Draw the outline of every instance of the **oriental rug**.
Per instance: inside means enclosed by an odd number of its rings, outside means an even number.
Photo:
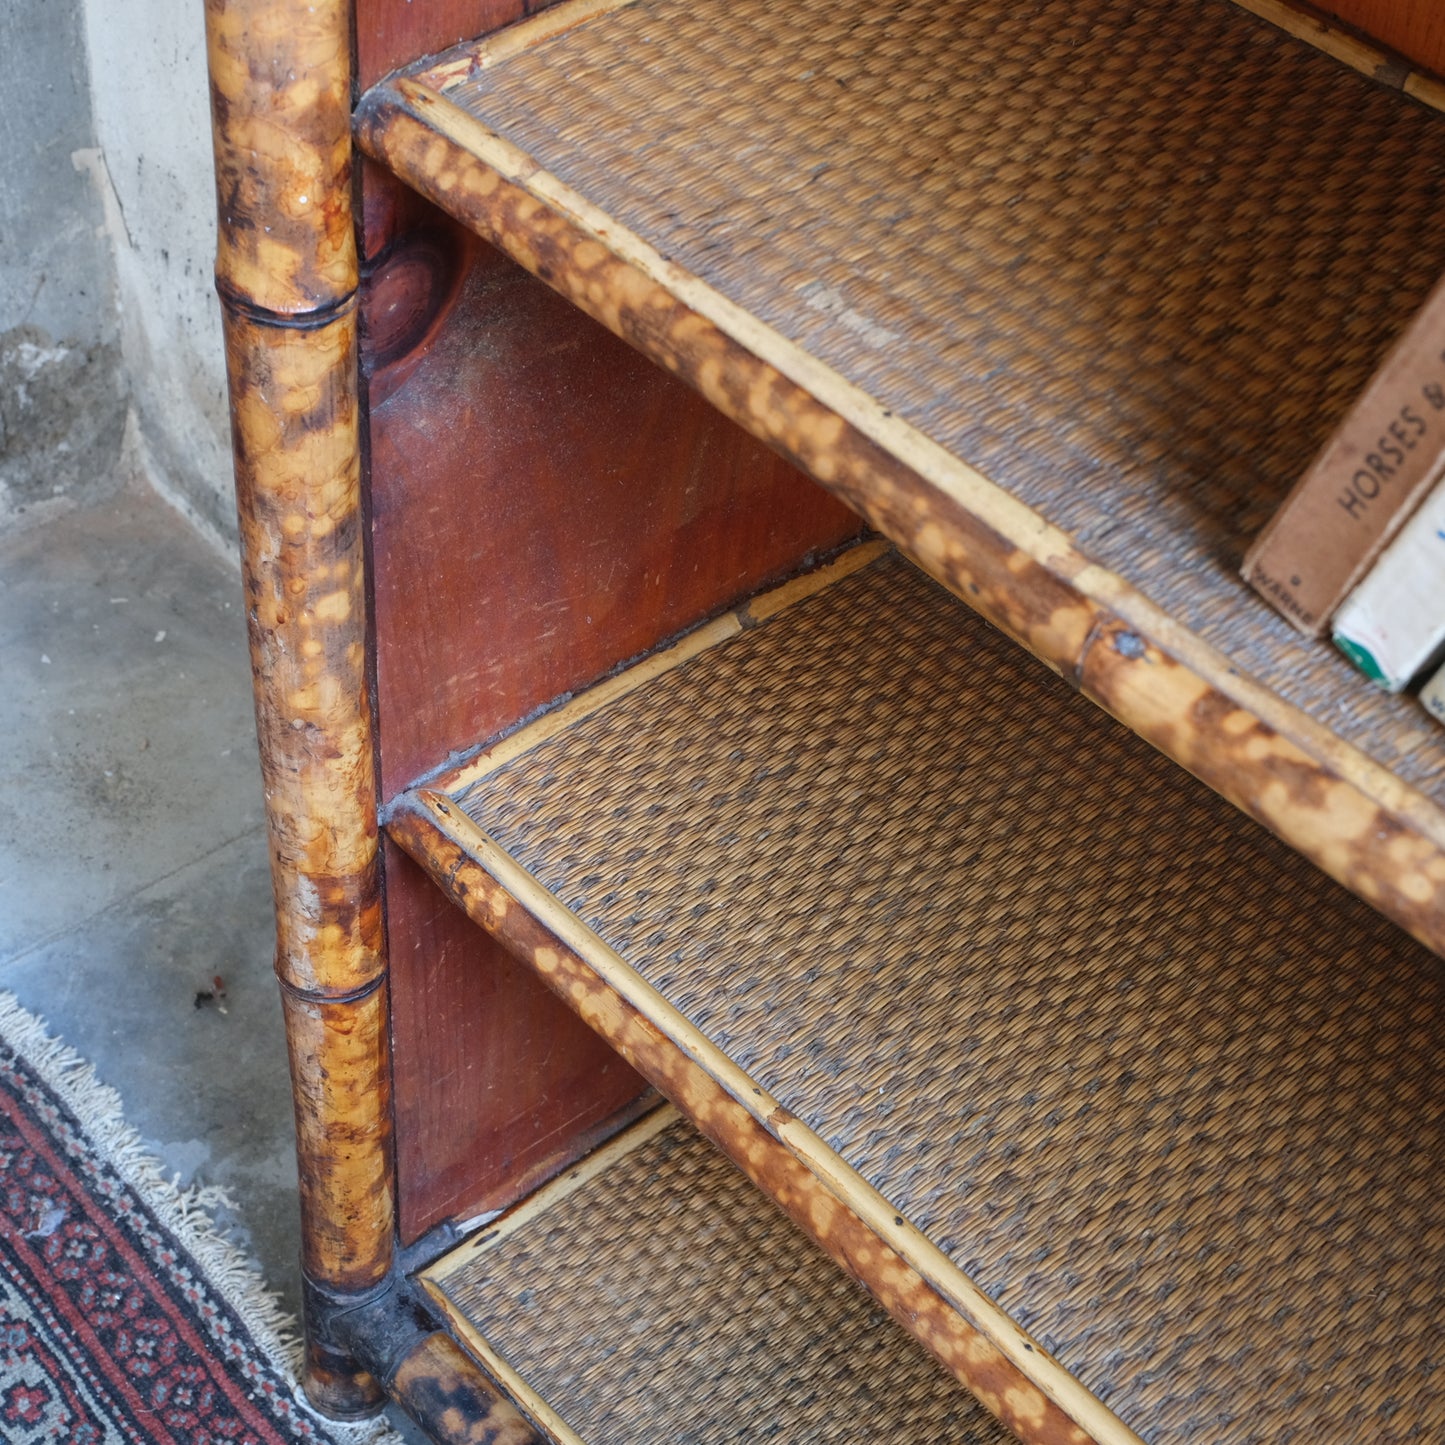
[[[382,1423],[340,1427],[311,1414],[295,1387],[295,1332],[240,1251],[216,1229],[209,1211],[225,1199],[217,1190],[183,1190],[167,1179],[123,1117],[119,1099],[77,1055],[47,1035],[41,1022],[0,993],[0,1442],[11,1445],[170,1445],[383,1445],[400,1439]]]

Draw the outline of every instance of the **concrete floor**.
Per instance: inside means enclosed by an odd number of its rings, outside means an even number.
[[[123,1096],[130,1120],[182,1181],[222,1185],[239,1204],[229,1226],[294,1309],[298,1300],[294,1162],[279,1004],[271,972],[273,937],[263,817],[238,572],[142,483],[135,481],[99,501],[0,541],[0,731],[8,742],[0,770],[0,983],[88,1059]],[[196,1003],[218,975],[225,982],[225,1001]]]
[[[299,1312],[298,1228],[293,1133],[279,1002],[271,965],[274,934],[238,567],[209,545],[139,479],[131,477],[0,541],[0,736],[6,740],[0,776],[0,981],[121,1091],[129,1120],[181,1182],[224,1186],[236,1204],[219,1222],[255,1260],[288,1309]]]

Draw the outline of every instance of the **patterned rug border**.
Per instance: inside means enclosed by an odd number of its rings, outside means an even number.
[[[236,1315],[259,1352],[281,1378],[291,1382],[297,1407],[325,1439],[340,1445],[404,1445],[402,1438],[383,1417],[353,1425],[332,1421],[312,1410],[297,1382],[302,1349],[296,1322],[280,1303],[250,1259],[218,1229],[212,1210],[237,1207],[221,1186],[180,1187],[177,1177],[170,1177],[126,1117],[121,1094],[99,1078],[94,1065],[51,1031],[43,1018],[22,1006],[12,993],[0,989],[0,1041],[20,1057],[71,1112],[98,1159],[116,1172],[192,1259],[213,1290]]]

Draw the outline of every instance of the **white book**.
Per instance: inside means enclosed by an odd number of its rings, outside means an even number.
[[[1388,690],[1397,693],[1430,664],[1445,647],[1445,483],[1438,482],[1335,614],[1332,626],[1335,641],[1367,676]]]

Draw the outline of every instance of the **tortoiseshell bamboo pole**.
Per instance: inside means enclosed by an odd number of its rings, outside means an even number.
[[[364,1298],[384,1282],[392,1264],[393,1228],[386,989],[377,862],[376,795],[365,662],[366,627],[357,394],[357,265],[351,213],[350,1],[206,0],[219,212],[217,283],[224,309],[240,531],[278,928],[277,967],[285,1008],[296,1111],[302,1204],[303,1268],[311,1296],[333,1302]],[[310,1319],[305,1386],[316,1406],[337,1417],[370,1413],[383,1401],[379,1384]]]

